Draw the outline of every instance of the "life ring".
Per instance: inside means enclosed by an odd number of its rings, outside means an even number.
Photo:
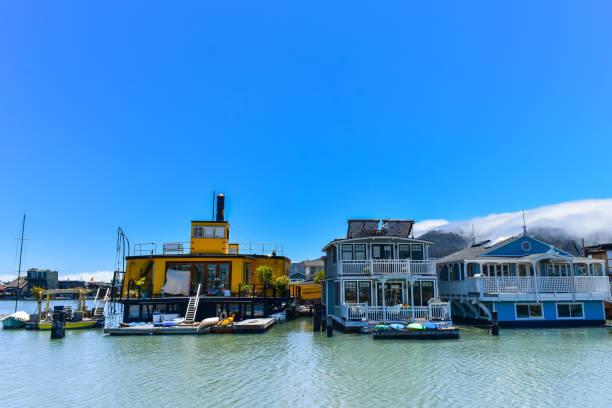
[[[226,319],[227,319],[228,315],[227,316],[227,312],[223,311],[219,316],[219,320],[222,321]]]

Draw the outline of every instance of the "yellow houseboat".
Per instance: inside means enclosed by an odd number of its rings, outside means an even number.
[[[127,255],[124,276],[116,276],[117,281],[122,283],[120,302],[124,305],[124,322],[151,321],[154,314],[174,314],[195,320],[218,315],[223,311],[227,313],[238,312],[254,315],[267,315],[281,309],[288,300],[289,290],[282,290],[273,285],[277,278],[288,275],[290,260],[283,255],[283,246],[275,244],[230,243],[230,224],[224,217],[225,198],[221,193],[217,198],[217,208],[216,219],[207,221],[197,220],[191,221],[190,241],[164,243],[160,254],[156,244],[137,244],[132,255]],[[256,271],[259,266],[269,266],[273,272],[272,283],[259,282]],[[195,308],[190,316],[186,316],[188,304]]]

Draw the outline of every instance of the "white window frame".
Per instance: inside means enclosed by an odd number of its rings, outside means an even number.
[[[583,302],[557,302],[555,305],[556,318],[559,320],[583,320],[585,319],[585,315],[584,304]],[[569,305],[567,306],[576,305],[581,305],[582,311],[582,317],[560,317],[558,311],[558,305]],[[571,307],[570,309],[570,315],[571,313]]]
[[[223,227],[214,227],[214,238],[225,238],[225,228]]]
[[[543,320],[544,318],[544,311],[543,304],[541,303],[514,303],[515,320]],[[529,312],[530,316],[525,318],[526,317],[518,317],[517,308],[517,306],[530,306],[532,305],[539,305],[540,308],[542,313],[540,317],[531,317],[531,314],[529,310]]]

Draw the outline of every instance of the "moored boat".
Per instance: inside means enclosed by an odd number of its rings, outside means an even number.
[[[30,315],[24,311],[20,311],[14,313],[7,316],[2,319],[2,323],[3,329],[8,329],[25,328],[26,322],[30,319]]]
[[[63,308],[67,315],[65,325],[65,329],[84,329],[102,327],[104,326],[104,311],[108,296],[101,300],[96,299],[94,307],[91,311],[86,308],[86,294],[91,291],[82,288],[77,288],[73,289],[59,289],[42,291],[38,300],[38,311],[37,315],[32,315],[26,325],[26,329],[43,330],[51,330],[53,322],[52,318],[53,312],[50,308],[50,299],[51,295],[63,294],[61,295],[71,294],[76,295],[76,300],[78,305],[77,310],[73,312],[70,307],[60,306],[55,306],[55,308]],[[46,296],[46,310],[42,311],[42,301],[44,296]]]

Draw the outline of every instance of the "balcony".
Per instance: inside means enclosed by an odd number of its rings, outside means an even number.
[[[246,243],[230,243],[228,254],[253,255],[274,255],[283,256],[284,252],[284,248],[282,244],[266,243],[255,243],[250,242]],[[161,254],[165,255],[182,254],[190,254],[191,242],[173,242],[163,243]],[[150,256],[158,254],[158,245],[155,243],[139,243],[134,246],[133,255],[138,256]]]
[[[435,261],[397,260],[344,260],[339,262],[338,271],[338,276],[359,276],[382,275],[425,275],[430,276],[436,274]]]
[[[395,323],[403,323],[415,320],[422,320],[429,321],[433,320],[440,321],[451,321],[451,315],[449,303],[444,302],[439,303],[433,303],[427,306],[404,306],[400,305],[383,307],[381,306],[369,306],[365,304],[360,304],[352,303],[340,305],[335,307],[336,316],[348,321],[378,322]]]
[[[482,298],[518,299],[534,298],[544,300],[564,300],[568,299],[595,300],[605,300],[610,299],[610,284],[608,276],[540,277],[484,277],[468,278],[462,281],[439,281],[439,289],[441,296],[476,296]]]

